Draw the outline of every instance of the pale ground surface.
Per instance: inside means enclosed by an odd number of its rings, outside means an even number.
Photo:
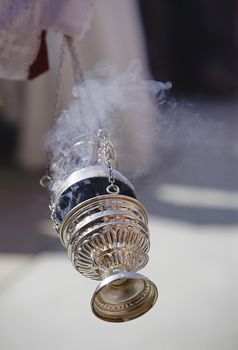
[[[200,228],[190,224],[184,224],[152,217],[150,223],[152,238],[152,246],[149,265],[144,271],[159,287],[159,300],[155,307],[145,316],[126,324],[108,324],[96,319],[91,313],[89,302],[97,283],[79,276],[74,270],[64,254],[41,254],[26,261],[20,259],[17,268],[12,265],[8,278],[2,278],[1,284],[0,317],[1,322],[0,333],[1,349],[8,350],[30,349],[39,350],[44,349],[73,350],[85,348],[90,349],[120,349],[124,348],[141,349],[147,348],[168,350],[189,349],[198,350],[202,349],[235,350],[238,344],[238,300],[237,296],[238,286],[238,243],[237,226],[232,226],[225,230],[214,226]],[[9,266],[4,255],[1,259],[1,267]],[[17,263],[18,257],[13,257]]]
[[[237,116],[238,106],[229,104],[228,106],[205,106],[205,110],[212,109],[215,117],[225,123],[221,150],[218,155],[208,149],[197,158],[195,164],[189,161],[179,166],[176,152],[164,154],[164,159],[143,182],[136,182],[138,196],[150,211],[151,245],[150,260],[147,266],[142,272],[153,280],[159,287],[159,301],[148,314],[136,320],[123,324],[109,324],[96,319],[90,311],[90,300],[97,283],[80,276],[73,268],[59,242],[53,232],[48,220],[47,196],[38,185],[38,176],[32,177],[10,169],[0,172],[1,187],[0,206],[1,224],[0,247],[0,350],[39,350],[118,349],[205,350],[237,350],[238,346],[238,204],[238,144],[237,139],[238,127]]]

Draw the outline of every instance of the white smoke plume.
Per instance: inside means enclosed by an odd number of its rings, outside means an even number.
[[[129,136],[130,140],[135,138],[143,145],[147,136],[143,128],[142,118],[148,118],[153,126],[153,117],[157,112],[156,104],[150,103],[149,98],[164,100],[166,90],[170,89],[171,84],[152,81],[145,81],[141,80],[140,68],[138,62],[133,62],[125,73],[120,73],[107,63],[98,63],[93,70],[86,73],[84,81],[78,85],[73,87],[72,94],[74,98],[69,108],[63,112],[56,122],[47,139],[47,148],[51,155],[51,168],[55,190],[58,186],[74,170],[92,164],[93,160],[93,153],[86,149],[84,152],[79,155],[77,147],[73,147],[79,141],[89,137],[95,138],[99,129],[107,129],[111,139],[119,157],[126,159],[133,158],[133,154],[124,154],[125,132],[126,134],[129,124],[134,125],[133,130]],[[138,129],[138,123],[141,124],[142,128]],[[131,163],[132,167],[135,168],[136,164]]]
[[[93,70],[86,73],[84,81],[73,88],[72,93],[74,99],[68,109],[63,112],[56,122],[47,139],[47,148],[51,155],[51,168],[53,180],[52,190],[56,190],[63,180],[76,169],[92,164],[93,153],[87,148],[79,156],[78,149],[73,145],[89,136],[95,138],[99,129],[108,129],[111,140],[117,152],[119,163],[119,170],[125,170],[129,176],[146,171],[145,167],[152,163],[148,160],[155,149],[180,149],[185,154],[191,154],[206,147],[209,142],[219,143],[218,125],[214,122],[203,119],[188,106],[182,106],[174,101],[166,100],[166,93],[172,86],[170,82],[164,83],[148,80],[141,80],[140,68],[137,62],[132,63],[126,72],[120,73],[106,62],[97,64]],[[138,163],[138,147],[140,160]],[[150,151],[143,153],[143,149]],[[127,167],[122,164],[126,163]]]

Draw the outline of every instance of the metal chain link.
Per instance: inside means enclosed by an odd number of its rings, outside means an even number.
[[[65,57],[66,46],[67,46],[70,54],[71,55],[73,71],[75,85],[81,83],[84,79],[83,71],[82,67],[77,50],[74,44],[73,38],[68,36],[64,35],[62,39],[62,43],[60,48],[59,59],[57,68],[56,73],[56,81],[53,112],[53,122],[56,121],[60,114],[60,108],[62,89],[63,76],[63,72]],[[52,178],[50,174],[50,155],[48,154],[47,160],[48,164],[46,173],[40,180],[41,187],[45,187],[49,189],[52,182]],[[49,204],[49,208],[51,212],[51,219],[53,220],[55,229],[58,230],[59,226],[56,216],[55,211],[55,206],[49,190],[49,198],[50,202]]]
[[[67,44],[71,56],[72,62],[73,72],[75,83],[76,84],[78,84],[84,81],[84,77],[83,68],[80,60],[78,51],[75,45],[74,39],[72,37],[65,35],[64,34],[64,39]]]
[[[56,75],[57,79],[56,80],[55,97],[54,102],[54,113],[53,111],[54,121],[58,118],[58,117],[60,113],[60,103],[62,90],[63,72],[65,57],[66,46],[67,46],[71,57],[72,63],[74,80],[76,84],[81,83],[84,79],[83,69],[80,61],[79,54],[76,47],[75,48],[74,40],[71,36],[64,35],[62,39],[62,42],[60,50],[59,59]]]
[[[63,76],[63,72],[65,57],[66,45],[68,48],[71,56],[75,83],[80,83],[83,79],[83,71],[77,50],[74,45],[73,40],[71,37],[64,35],[62,39],[61,47],[60,48],[59,59],[56,71],[56,76],[55,91],[53,111],[53,122],[55,122],[59,116],[60,112],[60,108],[62,89]],[[51,183],[52,179],[50,175],[50,157],[48,154],[47,165],[47,171],[45,175],[41,178],[40,183],[42,187],[50,188],[49,187]]]
[[[59,58],[58,64],[56,72],[56,78],[55,95],[54,99],[53,118],[54,123],[58,117],[60,113],[60,105],[62,89],[63,73],[64,64],[65,58],[65,54],[66,42],[64,38],[65,37],[63,37],[60,49]]]
[[[59,115],[60,111],[60,104],[62,88],[62,84],[63,70],[65,58],[65,50],[66,42],[63,36],[62,41],[60,48],[59,59],[56,71],[55,93],[54,97],[53,114],[53,123],[55,122]],[[46,174],[42,176],[40,180],[40,184],[41,186],[49,189],[50,186],[52,181],[52,178],[50,174],[50,155],[48,152],[47,157],[47,165]]]
[[[100,131],[99,129],[98,135],[101,141],[101,146],[103,159],[105,164],[107,168],[108,176],[108,180],[110,184],[107,186],[106,191],[109,192],[107,193],[118,194],[120,190],[118,186],[115,183],[115,179],[113,173],[112,161],[110,153],[109,142],[109,137],[108,139],[109,134],[107,130],[103,129],[101,129]]]

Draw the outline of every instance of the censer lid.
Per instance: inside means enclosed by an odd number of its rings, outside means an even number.
[[[154,283],[139,273],[127,272],[122,271],[106,278],[99,284],[95,291],[91,301],[91,307],[94,314],[99,318],[105,321],[112,322],[125,322],[136,318],[147,312],[156,302],[158,295],[158,291]]]

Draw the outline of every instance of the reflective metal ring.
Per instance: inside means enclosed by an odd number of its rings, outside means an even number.
[[[106,191],[110,194],[119,194],[120,190],[120,188],[118,186],[114,184],[111,184],[107,186]]]
[[[42,176],[42,177],[39,182],[40,182],[40,185],[45,188],[48,188],[50,185],[52,181],[52,179],[49,175],[46,175]]]

